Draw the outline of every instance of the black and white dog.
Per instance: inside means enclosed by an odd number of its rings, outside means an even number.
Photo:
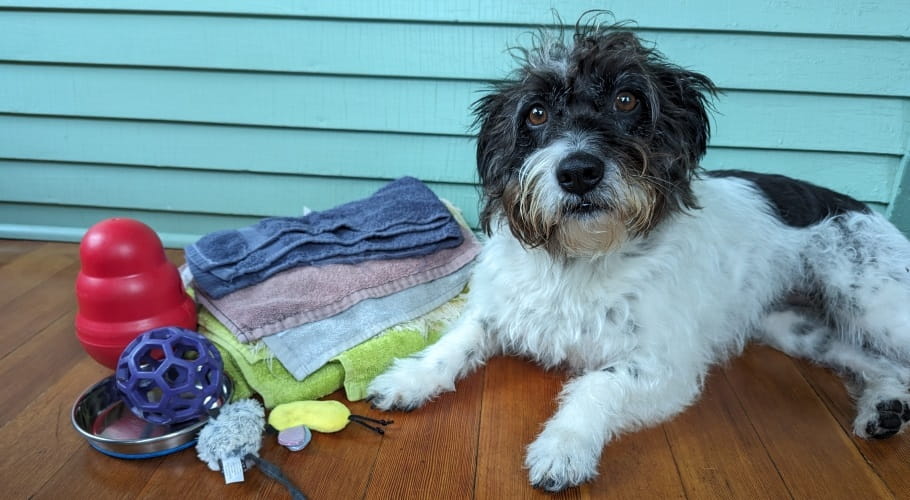
[[[369,387],[372,404],[381,409],[414,409],[444,391],[454,390],[455,381],[498,353],[525,355],[548,367],[565,366],[576,374],[563,389],[558,410],[528,449],[525,463],[533,486],[556,491],[593,478],[604,445],[620,433],[665,421],[696,400],[710,366],[740,352],[751,339],[833,367],[843,374],[857,402],[856,435],[878,439],[896,434],[910,418],[910,242],[884,218],[848,196],[786,177],[737,171],[702,171],[699,167],[709,136],[708,106],[716,88],[706,76],[673,65],[626,30],[594,26],[578,28],[570,45],[557,39],[541,40],[524,53],[521,70],[475,105],[480,130],[476,157],[483,191],[482,227],[489,235],[473,277],[467,310],[454,328],[437,343],[416,356],[400,360]]]

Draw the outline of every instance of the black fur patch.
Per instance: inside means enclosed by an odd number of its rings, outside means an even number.
[[[794,324],[793,333],[798,336],[806,336],[814,332],[817,326],[808,321],[801,321],[795,325]]]
[[[755,185],[764,195],[780,220],[791,227],[806,227],[816,224],[834,216],[850,212],[870,213],[870,209],[864,204],[846,195],[803,181],[780,175],[766,174],[735,170],[720,170],[707,172],[709,177],[734,177],[744,179]]]

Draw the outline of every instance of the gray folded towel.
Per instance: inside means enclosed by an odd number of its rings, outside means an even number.
[[[280,217],[268,218],[245,228],[210,233],[186,248],[186,259],[198,287],[214,298],[220,298],[234,291],[258,283],[283,270],[303,265],[353,264],[367,260],[401,258],[427,255],[442,249],[457,247],[463,240],[459,224],[435,194],[420,181],[411,177],[403,177],[388,184],[369,197],[297,218]]]
[[[421,316],[444,304],[460,293],[468,282],[474,265],[472,261],[450,275],[384,297],[367,299],[332,317],[298,326],[277,334],[264,337],[262,341],[282,364],[297,380],[301,380],[341,353],[373,337],[387,328]]]

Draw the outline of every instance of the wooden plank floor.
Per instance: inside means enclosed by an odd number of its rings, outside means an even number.
[[[522,466],[523,451],[551,412],[564,376],[513,358],[497,358],[459,384],[458,390],[413,413],[392,415],[395,421],[383,438],[353,424],[337,434],[317,434],[306,450],[292,454],[276,444],[274,437],[266,437],[261,455],[278,464],[312,499],[368,499],[639,498],[790,498],[849,499],[910,498],[910,433],[880,442],[861,441],[849,433],[853,408],[839,380],[826,370],[756,345],[726,366],[714,370],[698,403],[667,424],[622,437],[605,450],[595,482],[551,496],[529,488]],[[155,459],[131,461],[109,458],[91,449],[71,428],[69,410],[78,393],[110,373],[85,355],[74,336],[74,280],[79,268],[77,244],[0,240],[0,399],[0,498],[161,498],[287,498],[284,489],[254,470],[247,473],[247,482],[227,486],[190,451]],[[377,415],[365,402],[349,404],[355,413]],[[169,256],[176,262],[182,255],[172,251]]]

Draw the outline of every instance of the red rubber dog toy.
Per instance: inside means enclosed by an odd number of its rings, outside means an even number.
[[[195,331],[197,324],[195,304],[183,288],[177,268],[167,260],[160,238],[150,227],[136,220],[127,218],[111,218],[95,224],[85,234],[80,245],[81,269],[76,280],[76,292],[79,309],[75,322],[77,337],[89,355],[104,366],[115,369],[120,355],[127,344],[143,332],[163,326],[176,326]]]

